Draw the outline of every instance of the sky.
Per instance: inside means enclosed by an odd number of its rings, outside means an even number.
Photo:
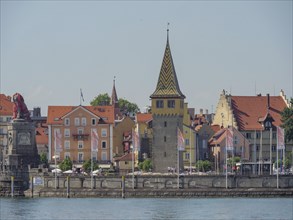
[[[293,97],[292,42],[292,18],[293,5],[292,0],[284,1],[139,1],[1,1],[1,75],[0,92],[11,96],[17,92],[22,94],[29,109],[41,107],[43,117],[47,115],[48,105],[80,105],[80,89],[82,89],[84,100],[81,105],[88,105],[98,95],[104,93],[111,95],[114,76],[116,77],[116,89],[118,97],[126,99],[138,105],[142,112],[151,104],[149,97],[155,90],[160,70],[167,39],[167,23],[170,23],[169,40],[174,64],[181,91],[186,97],[185,102],[198,113],[200,109],[206,109],[210,112],[215,110],[222,90],[236,96],[253,96],[260,93],[264,95],[278,95],[282,88],[288,98]]]

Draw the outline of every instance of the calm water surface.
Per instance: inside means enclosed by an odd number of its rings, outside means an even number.
[[[70,220],[79,219],[245,219],[284,219],[293,220],[293,198],[219,198],[169,199],[134,198],[124,199],[96,198],[73,198],[69,199],[63,198],[36,198],[32,199],[24,198],[0,198],[0,220],[13,219],[72,219]]]

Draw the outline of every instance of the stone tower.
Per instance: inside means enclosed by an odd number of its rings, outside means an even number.
[[[184,103],[185,96],[183,94],[180,90],[172,57],[169,42],[169,30],[167,30],[167,42],[159,76],[156,88],[153,94],[150,96],[151,100],[151,107],[153,119],[153,137],[152,154],[153,172],[168,172],[168,167],[177,168],[179,163],[180,170],[183,170],[183,153],[177,149],[177,130],[183,131],[183,125]]]

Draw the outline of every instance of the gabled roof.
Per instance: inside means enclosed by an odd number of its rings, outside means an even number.
[[[6,94],[0,94],[0,115],[4,115],[11,116],[13,115],[13,102],[11,101],[11,97],[9,96],[4,95]]]
[[[132,154],[130,153],[128,153],[120,157],[114,158],[115,161],[132,161]]]
[[[48,111],[47,124],[63,124],[63,119],[65,116],[70,114],[75,111],[79,108],[81,108],[88,112],[90,114],[97,117],[97,118],[101,118],[107,123],[113,124],[114,122],[114,107],[112,106],[48,106]]]
[[[232,106],[234,116],[237,122],[238,128],[240,130],[261,130],[262,128],[261,124],[259,123],[259,119],[265,117],[269,113],[272,117],[274,121],[273,124],[275,126],[280,126],[282,122],[281,121],[281,116],[280,114],[287,106],[284,100],[281,96],[269,96],[269,112],[268,109],[268,96],[231,96],[231,108]]]
[[[137,113],[136,115],[136,119],[137,123],[146,123],[152,120],[153,118],[152,119],[152,114],[148,113]]]
[[[168,34],[167,35],[167,42],[164,55],[162,64],[157,84],[155,92],[149,97],[151,98],[185,98],[179,87],[179,85],[171,53]]]

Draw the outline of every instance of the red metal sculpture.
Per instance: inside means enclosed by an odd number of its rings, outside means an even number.
[[[21,94],[17,93],[16,92],[13,96],[13,103],[14,101],[13,110],[13,119],[24,119],[29,121],[31,120],[30,116],[30,112],[28,110],[23,98]]]

